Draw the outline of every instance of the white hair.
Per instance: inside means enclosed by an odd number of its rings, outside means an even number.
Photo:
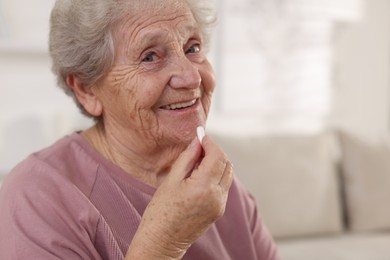
[[[52,69],[57,78],[57,83],[67,94],[73,98],[78,106],[85,115],[90,116],[77,100],[73,91],[66,83],[67,76],[74,75],[87,87],[91,86],[97,82],[113,65],[115,49],[113,36],[114,24],[119,21],[132,10],[136,10],[137,6],[146,1],[152,1],[156,7],[160,6],[164,4],[164,0],[57,0],[51,14],[50,25],[49,49],[52,60]],[[216,14],[212,1],[208,0],[177,0],[177,3],[184,2],[188,5],[201,30],[204,43],[206,47],[208,46],[212,29],[216,19]]]

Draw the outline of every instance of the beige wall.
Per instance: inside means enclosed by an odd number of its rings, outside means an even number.
[[[338,32],[335,36],[335,43],[334,47],[335,59],[335,75],[334,102],[331,120],[331,124],[343,128],[360,135],[372,138],[389,133],[390,121],[390,6],[390,0],[365,0],[365,11],[361,21],[350,25],[340,25]]]

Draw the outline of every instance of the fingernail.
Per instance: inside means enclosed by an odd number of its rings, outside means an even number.
[[[202,126],[198,126],[200,127],[197,127],[197,136],[200,143],[202,144],[203,137],[205,136],[205,131],[203,127]]]

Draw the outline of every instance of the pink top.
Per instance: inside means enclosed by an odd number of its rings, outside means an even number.
[[[123,259],[140,222],[141,216],[154,193],[155,189],[135,179],[96,152],[81,135],[75,133],[60,140],[52,146],[32,155],[15,167],[7,177],[0,191],[0,259],[68,259],[105,259],[116,260]],[[276,247],[269,233],[259,218],[254,200],[236,180],[232,184],[224,216],[211,226],[189,249],[183,258],[197,260],[234,259],[247,260],[258,259],[265,260],[278,259]]]

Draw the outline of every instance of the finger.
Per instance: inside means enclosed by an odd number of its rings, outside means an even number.
[[[180,155],[173,165],[171,173],[170,174],[169,173],[167,178],[173,178],[177,180],[181,180],[187,177],[193,170],[196,165],[200,159],[202,152],[202,148],[197,138],[194,138],[194,139],[188,146]]]
[[[219,184],[222,188],[222,189],[226,191],[229,190],[230,187],[233,181],[234,177],[234,168],[231,162],[229,161],[227,161],[225,169]]]
[[[202,178],[205,181],[214,183],[219,184],[226,167],[227,157],[224,152],[220,148],[220,147],[213,142],[209,137],[205,136],[202,141],[202,145],[204,153],[204,156],[198,167],[198,170],[193,173],[194,177]]]

